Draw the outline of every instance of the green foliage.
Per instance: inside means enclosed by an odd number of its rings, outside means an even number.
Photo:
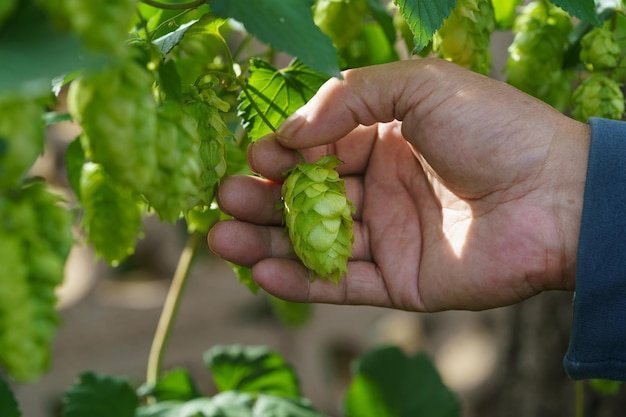
[[[372,350],[359,359],[354,366],[354,378],[347,392],[345,402],[345,417],[405,417],[422,415],[432,417],[459,417],[461,413],[459,400],[442,382],[431,360],[424,354],[409,356],[394,346],[384,346]]]
[[[62,400],[63,402],[62,417],[134,417],[136,409],[139,403],[139,398],[125,378],[103,375],[88,371],[80,374],[76,383],[69,388],[65,393]]]
[[[261,41],[270,45],[275,49],[299,58],[303,63],[313,69],[329,76],[339,76],[339,71],[336,52],[330,39],[313,23],[311,7],[312,0],[267,0],[263,2],[251,2],[243,0],[210,0],[212,11],[218,16],[226,18],[231,17],[243,23],[247,31],[253,34]]]
[[[4,417],[20,417],[21,413],[17,402],[10,388],[5,380],[0,376],[0,415]]]
[[[291,366],[277,353],[263,346],[252,346],[232,345],[228,346],[216,345],[204,353],[204,362],[213,375],[214,382],[220,391],[228,391],[233,390],[242,392],[271,394],[277,396],[291,398],[300,396],[299,382]]]
[[[282,70],[278,70],[268,63],[259,59],[255,59],[251,62],[250,75],[247,81],[247,87],[240,95],[239,114],[243,121],[243,125],[251,139],[255,140],[274,130],[290,115],[309,100],[328,77],[307,68],[302,62],[295,61],[288,67]]]

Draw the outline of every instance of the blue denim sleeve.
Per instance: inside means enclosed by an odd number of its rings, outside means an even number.
[[[576,288],[574,297],[573,318],[569,347],[564,359],[564,368],[571,379],[589,379],[594,378],[626,381],[626,122],[595,118],[589,121],[591,132],[590,149],[577,256],[576,277]]]

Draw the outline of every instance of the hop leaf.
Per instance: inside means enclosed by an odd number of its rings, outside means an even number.
[[[584,81],[576,89],[573,94],[574,108],[571,115],[576,119],[582,122],[586,122],[591,117],[599,117],[618,120],[622,119],[625,109],[624,96],[619,86],[619,84],[603,74],[597,73],[592,75]]]
[[[353,206],[346,196],[345,184],[334,168],[342,163],[334,156],[328,155],[313,163],[298,164],[287,172],[287,177],[282,188],[282,193],[285,209],[284,213],[285,221],[295,252],[307,268],[320,278],[329,280],[335,284],[339,283],[347,271],[347,261],[351,254],[354,237],[352,228],[353,224],[352,214]]]

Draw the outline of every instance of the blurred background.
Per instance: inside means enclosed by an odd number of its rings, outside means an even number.
[[[274,317],[265,294],[253,295],[237,278],[225,262],[211,254],[207,246],[203,245],[189,280],[165,359],[165,370],[180,366],[188,368],[201,389],[208,394],[214,392],[209,375],[202,364],[202,355],[209,347],[219,344],[265,345],[274,348],[293,365],[300,378],[303,392],[319,410],[331,416],[341,416],[343,395],[350,380],[350,365],[354,358],[377,345],[394,343],[408,352],[427,352],[433,359],[444,381],[462,400],[464,417],[510,416],[574,416],[575,384],[567,379],[561,361],[568,346],[572,293],[545,293],[518,305],[481,312],[448,312],[432,314],[409,313],[369,307],[316,305],[310,322],[300,329],[287,328]],[[145,380],[147,358],[165,296],[179,256],[184,246],[185,232],[183,225],[173,226],[151,218],[146,219],[145,234],[133,256],[115,270],[95,258],[89,249],[77,245],[72,252],[66,270],[66,281],[59,293],[63,324],[56,336],[52,368],[38,383],[13,385],[25,417],[57,417],[62,394],[83,370],[126,376],[138,384]],[[52,184],[68,189],[63,163],[64,148],[79,132],[71,123],[59,123],[50,128],[47,153],[34,168],[34,174],[47,178]],[[626,410],[626,393],[623,388],[615,396],[598,395],[585,386],[585,416],[619,416]],[[510,33],[498,32],[493,39],[494,77],[499,78],[506,54],[499,54],[511,41]]]

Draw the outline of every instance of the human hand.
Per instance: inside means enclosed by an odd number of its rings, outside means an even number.
[[[236,219],[219,223],[209,232],[208,243],[215,253],[232,262],[251,267],[254,280],[268,292],[290,301],[374,305],[414,311],[434,311],[448,309],[485,309],[519,302],[547,289],[574,289],[575,264],[589,144],[589,128],[510,86],[438,59],[418,59],[346,71],[343,80],[333,79],[326,83],[311,101],[281,126],[276,134],[257,140],[247,151],[251,169],[266,178],[239,176],[227,178],[219,188],[218,198],[221,208]],[[282,213],[276,211],[284,171],[298,162],[296,148],[311,162],[326,154],[335,154],[346,163],[337,169],[345,179],[349,197],[356,206],[353,257],[349,262],[349,273],[337,287],[323,280],[311,281],[309,272],[296,258],[281,225]]]

